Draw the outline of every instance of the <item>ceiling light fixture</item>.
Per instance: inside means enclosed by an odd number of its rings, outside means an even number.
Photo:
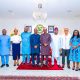
[[[8,10],[8,11],[10,15],[14,15],[14,12],[12,10]]]
[[[33,12],[33,19],[36,20],[46,20],[47,18],[47,12],[43,11],[43,6],[42,2],[46,0],[36,0],[34,1],[38,1],[38,2],[37,6],[38,10]]]
[[[37,4],[42,3],[42,4],[47,0],[34,0]]]
[[[46,20],[47,18],[47,13],[45,12],[40,11],[36,11],[34,12],[33,13],[33,18],[36,20]]]

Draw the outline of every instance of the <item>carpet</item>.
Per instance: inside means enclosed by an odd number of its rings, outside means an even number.
[[[32,66],[31,61],[30,59],[30,64],[22,64],[22,63],[18,66],[17,70],[63,70],[63,68],[62,67],[58,67],[57,62],[55,59],[54,62],[55,63],[53,67],[51,64],[51,58],[49,58],[48,61],[48,67],[44,65],[42,66],[44,67],[36,66],[38,65]]]
[[[55,77],[38,77],[32,76],[34,77],[26,76],[27,77],[19,76],[0,76],[0,80],[80,80],[79,78],[75,77],[57,77],[59,76]]]

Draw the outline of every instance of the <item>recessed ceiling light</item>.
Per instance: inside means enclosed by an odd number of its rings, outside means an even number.
[[[14,15],[14,12],[12,10],[8,10],[8,12],[12,15]]]
[[[71,10],[67,10],[68,13],[71,13],[73,11]]]
[[[8,10],[9,13],[13,13],[13,11],[12,10]]]

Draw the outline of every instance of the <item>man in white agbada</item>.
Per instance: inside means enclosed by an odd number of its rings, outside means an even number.
[[[58,29],[57,26],[54,30],[54,34],[51,35],[52,41],[51,42],[52,54],[52,66],[54,66],[54,57],[57,61],[58,67],[60,67],[60,54],[61,46],[60,48],[61,44],[61,38],[59,34],[58,33]]]

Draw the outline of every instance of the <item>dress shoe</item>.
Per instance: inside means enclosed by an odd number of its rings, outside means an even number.
[[[19,66],[19,64],[16,65]]]
[[[54,65],[51,66],[54,67]]]
[[[6,64],[6,67],[9,67],[9,64]]]
[[[75,67],[73,67],[72,70],[75,70]]]
[[[68,69],[70,69],[70,66],[67,66]]]
[[[16,64],[13,65],[16,66]]]
[[[64,68],[64,65],[62,65],[62,68]]]
[[[3,64],[2,63],[1,68],[5,66],[5,64]]]
[[[79,69],[78,66],[75,70],[76,71],[80,70]]]
[[[62,66],[58,65],[59,68],[62,68],[60,67]]]

